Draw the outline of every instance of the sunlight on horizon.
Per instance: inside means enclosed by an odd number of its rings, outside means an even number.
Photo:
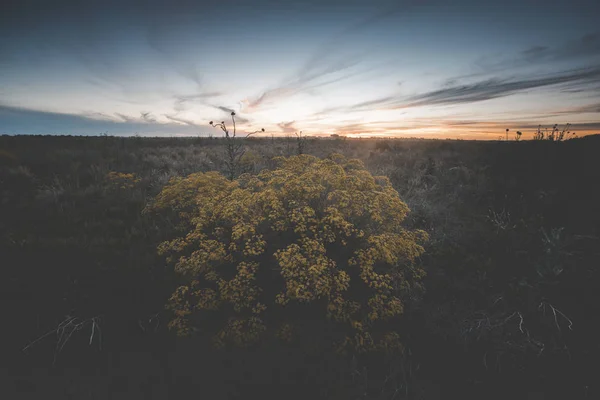
[[[265,128],[273,135],[294,133],[381,136],[386,135],[494,139],[506,129],[531,130],[533,126],[571,123],[581,135],[600,132],[600,36],[593,13],[560,14],[556,10],[569,10],[570,2],[559,1],[547,16],[553,22],[559,14],[562,29],[559,36],[551,24],[527,23],[540,12],[538,7],[525,7],[515,0],[498,5],[467,2],[448,5],[440,0],[408,2],[377,0],[340,11],[331,5],[314,3],[314,9],[274,7],[259,0],[255,8],[233,2],[237,7],[211,6],[213,15],[227,16],[227,29],[221,29],[203,7],[190,4],[158,12],[125,7],[92,12],[85,19],[68,7],[60,16],[66,23],[57,25],[51,17],[55,11],[30,20],[32,10],[18,8],[6,14],[0,27],[0,134],[57,133],[92,135],[107,131],[116,135],[214,134],[207,122],[227,119],[231,111],[236,111],[240,128],[250,130]],[[512,14],[512,19],[498,19],[498,12]]]

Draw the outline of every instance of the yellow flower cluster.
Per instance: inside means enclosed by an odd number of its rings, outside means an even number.
[[[288,323],[283,323],[279,328],[276,333],[276,336],[281,340],[288,343],[292,341],[293,335],[293,330],[292,325]]]
[[[275,335],[287,340],[291,337],[291,324],[299,307],[313,307],[314,319],[345,326],[347,332],[338,343],[340,350],[348,347],[365,350],[399,348],[399,334],[392,332],[382,333],[378,341],[372,337],[374,324],[400,315],[403,311],[402,293],[418,285],[425,272],[415,263],[424,250],[420,244],[428,238],[423,231],[406,231],[401,225],[409,210],[387,178],[372,176],[359,160],[350,160],[335,154],[325,159],[304,155],[287,158],[276,158],[277,168],[254,175],[245,174],[233,182],[214,172],[193,174],[183,178],[172,179],[155,200],[149,211],[171,210],[179,216],[182,235],[159,246],[159,253],[164,254],[187,283],[173,293],[168,305],[175,315],[169,326],[181,334],[190,334],[202,318],[221,318],[222,325],[213,337],[217,345],[231,343],[243,345],[254,343],[274,325],[280,326]]]
[[[132,173],[126,173],[111,171],[106,175],[106,180],[110,186],[115,188],[126,189],[131,189],[135,187],[137,183],[139,183],[141,179],[137,177]]]
[[[213,338],[213,342],[217,348],[223,348],[228,342],[232,342],[236,346],[244,347],[256,343],[259,339],[262,333],[267,329],[260,318],[256,316],[245,318],[231,318],[223,329],[220,330]]]

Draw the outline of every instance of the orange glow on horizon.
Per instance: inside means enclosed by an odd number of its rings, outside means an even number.
[[[408,138],[433,139],[491,140],[506,140],[506,128],[509,127],[508,140],[512,141],[516,140],[516,132],[521,130],[522,134],[519,140],[532,140],[537,129],[530,126],[521,129],[517,124],[509,124],[481,122],[483,123],[461,126],[441,125],[437,127],[429,127],[409,129],[377,128],[370,130],[367,123],[364,129],[359,132],[352,130],[345,131],[335,127],[327,129],[300,129],[296,131],[303,131],[303,135],[317,137],[330,137],[334,135],[355,139],[364,138],[380,138],[399,139]],[[276,127],[274,133],[269,130],[257,136],[269,137],[273,136],[278,137],[294,136],[296,132],[282,132]],[[600,129],[596,130],[571,128],[570,131],[576,133],[576,138],[600,133]],[[552,127],[542,125],[542,131],[547,127],[549,132]],[[558,129],[562,129],[565,125],[559,125]]]

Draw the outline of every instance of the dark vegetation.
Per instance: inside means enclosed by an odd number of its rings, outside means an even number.
[[[256,398],[391,399],[484,398],[488,399],[599,398],[600,350],[600,136],[563,141],[475,142],[464,141],[311,139],[299,136],[290,139],[244,138],[244,152],[237,148],[238,165],[229,165],[223,139],[1,136],[0,141],[0,301],[3,320],[0,365],[0,397],[10,399],[64,398],[69,399],[173,399],[193,397],[215,399]],[[178,338],[166,328],[170,317],[164,306],[179,283],[173,269],[157,251],[159,243],[174,238],[176,226],[170,215],[143,212],[171,178],[201,171],[253,174],[276,167],[272,157],[306,153],[323,158],[334,152],[362,160],[372,175],[386,175],[411,210],[404,222],[407,229],[423,229],[430,235],[420,262],[426,272],[423,294],[407,302],[397,327],[404,349],[401,355],[361,354],[344,356],[271,342],[243,349],[229,348],[216,350],[196,337]]]

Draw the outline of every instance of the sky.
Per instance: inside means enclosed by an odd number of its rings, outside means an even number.
[[[512,0],[496,1],[474,0],[302,0],[139,1],[11,0],[0,5],[0,134],[36,134],[177,136],[220,135],[208,121],[232,123],[230,113],[235,110],[238,134],[265,129],[265,135],[286,136],[301,131],[307,135],[387,136],[436,138],[493,139],[521,130],[525,139],[532,138],[535,128],[569,123],[578,136],[600,132],[600,2],[596,0]]]

